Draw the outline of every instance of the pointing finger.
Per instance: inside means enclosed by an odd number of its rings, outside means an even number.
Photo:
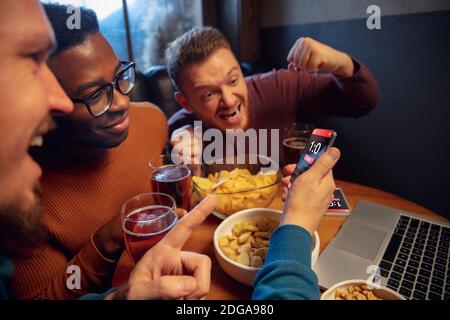
[[[204,221],[215,208],[217,204],[217,198],[210,195],[197,205],[197,206],[181,219],[179,221],[171,231],[165,236],[161,242],[172,247],[177,249],[181,249],[185,243],[189,238],[194,230]]]

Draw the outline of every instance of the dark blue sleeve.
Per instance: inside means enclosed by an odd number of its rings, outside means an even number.
[[[257,275],[254,282],[255,287],[252,298],[256,300],[273,300],[277,299],[290,300],[318,300],[320,297],[320,293],[316,274],[312,271],[311,266],[312,239],[309,233],[303,228],[293,225],[286,225],[277,229],[272,235],[264,267]]]
[[[108,295],[117,290],[117,288],[113,288],[102,294],[95,294],[93,293],[85,295],[80,297],[79,300],[105,300]]]

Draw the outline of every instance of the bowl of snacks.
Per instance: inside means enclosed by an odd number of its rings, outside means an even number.
[[[245,155],[243,159],[231,158],[222,159],[212,164],[203,163],[198,170],[194,171],[193,179],[194,192],[199,202],[208,195],[213,194],[217,197],[218,202],[215,210],[213,214],[222,219],[223,219],[239,211],[251,208],[262,208],[271,203],[278,191],[281,178],[281,174],[277,163],[269,158],[259,155]]]
[[[216,228],[213,239],[215,256],[222,269],[231,277],[239,282],[252,287],[254,278],[264,265],[266,256],[270,243],[270,237],[273,231],[278,227],[282,211],[267,209],[257,209],[244,210],[234,214],[226,219]],[[319,254],[320,242],[317,232],[314,232],[314,243],[312,253],[312,266],[316,262]]]
[[[382,286],[369,285],[368,280],[349,280],[338,283],[326,291],[321,295],[321,300],[406,300],[403,296],[396,292],[386,287]]]

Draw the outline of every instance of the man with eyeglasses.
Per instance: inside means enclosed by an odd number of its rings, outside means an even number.
[[[93,11],[81,8],[81,29],[69,30],[66,25],[67,17],[67,6],[56,4],[45,4],[44,8],[55,32],[58,47],[48,61],[49,66],[74,104],[74,113],[56,119],[58,127],[46,137],[44,145],[34,156],[44,169],[42,181],[43,193],[44,222],[49,234],[49,241],[38,251],[26,259],[16,259],[16,270],[12,283],[13,294],[20,299],[71,299],[93,292],[101,292],[110,287],[116,266],[124,250],[123,238],[120,217],[120,208],[125,201],[136,195],[151,191],[148,160],[162,153],[167,134],[166,118],[158,108],[149,104],[131,104],[128,96],[135,84],[135,67],[133,62],[120,61],[107,41],[100,32],[96,15]]]
[[[29,147],[42,145],[42,139],[51,125],[49,114],[59,117],[67,115],[74,107],[47,66],[47,56],[54,46],[53,33],[37,0],[1,0],[0,5],[0,76],[0,135],[3,139],[0,148],[0,300],[11,298],[24,298],[10,293],[10,280],[15,268],[9,259],[22,255],[17,271],[20,277],[28,277],[30,281],[16,280],[34,292],[43,291],[39,298],[54,298],[65,278],[66,265],[77,261],[84,264],[82,291],[87,291],[85,285],[92,285],[93,292],[102,291],[90,282],[108,276],[102,261],[91,249],[98,243],[85,245],[78,254],[70,252],[69,244],[88,240],[84,232],[86,225],[92,222],[83,210],[84,202],[79,200],[80,211],[70,211],[71,205],[66,205],[67,213],[79,216],[78,224],[73,224],[73,217],[62,214],[58,216],[52,210],[52,201],[47,196],[49,177],[44,178],[44,221],[49,231],[49,239],[41,251],[35,252],[39,239],[46,240],[42,233],[40,196],[38,180],[42,172],[40,166],[29,156]],[[268,252],[269,262],[260,274],[254,297],[259,299],[302,298],[319,298],[319,290],[315,276],[310,267],[311,233],[316,227],[333,194],[334,186],[331,170],[339,157],[339,150],[331,149],[307,173],[298,178],[291,188],[280,228],[274,232],[271,242],[275,249]],[[211,259],[204,255],[181,250],[193,231],[201,224],[215,207],[217,200],[210,196],[179,221],[175,227],[137,263],[126,283],[105,293],[87,295],[82,299],[182,299],[189,300],[202,298],[208,293],[210,285]],[[72,202],[70,188],[77,189],[79,183],[86,189],[83,194],[87,202],[94,189],[82,174],[84,167],[90,168],[92,174],[105,166],[90,167],[90,163],[79,158],[80,166],[74,169],[72,185],[64,186],[57,180],[65,180],[55,172],[64,172],[64,162],[50,163],[48,167],[60,164],[52,173],[54,185],[61,187],[58,195],[63,201]],[[105,188],[92,195],[98,203],[91,201],[89,215],[95,213],[99,215],[106,211],[108,204],[103,201],[101,192],[119,197],[123,194],[121,187],[128,186],[126,181],[111,189]],[[119,82],[120,77],[119,72],[99,86]],[[101,49],[90,47],[88,37],[80,39],[83,49]],[[296,246],[297,254],[292,256],[285,243]],[[72,58],[73,67],[82,69],[84,63]],[[58,32],[59,50],[65,47],[65,43]],[[127,141],[133,138],[134,133],[132,125]],[[130,107],[130,117],[134,125],[133,107]],[[138,178],[131,174],[129,178],[139,183]],[[29,262],[35,260],[43,265],[36,266]],[[67,262],[67,256],[76,255],[72,261]],[[52,58],[53,63],[59,55],[57,51]],[[78,70],[71,69],[76,77]],[[16,293],[18,284],[13,282]],[[111,159],[109,167],[115,166]],[[65,230],[68,237],[62,237]],[[95,211],[99,207],[106,210]]]

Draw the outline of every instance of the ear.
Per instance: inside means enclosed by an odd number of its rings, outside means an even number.
[[[190,107],[188,102],[186,98],[181,92],[178,91],[174,93],[174,97],[178,104],[180,105],[186,110],[190,112],[193,112],[192,108]]]

